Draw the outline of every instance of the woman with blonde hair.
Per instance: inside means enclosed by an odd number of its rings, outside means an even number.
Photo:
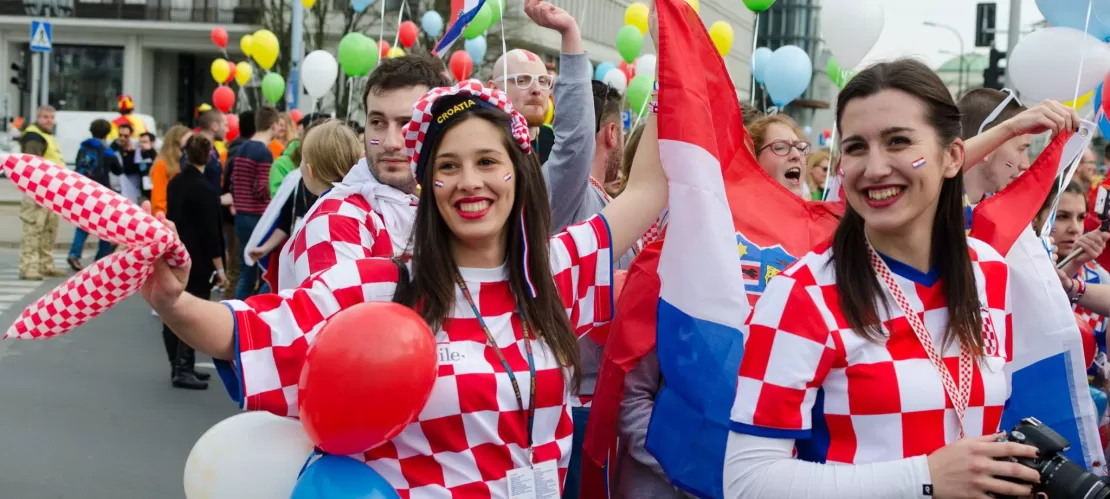
[[[152,213],[166,213],[167,207],[167,188],[169,181],[181,171],[180,161],[185,143],[193,133],[188,127],[179,124],[172,126],[163,138],[163,143],[157,158],[154,163],[150,174],[152,186],[151,194]]]
[[[816,201],[822,200],[827,179],[831,156],[829,152],[825,150],[820,150],[807,157],[807,173],[806,178],[812,199]]]
[[[758,119],[747,128],[754,143],[754,154],[761,167],[777,182],[798,196],[805,198],[804,176],[805,160],[811,150],[809,142],[805,140],[805,134],[795,122],[787,116],[779,114],[765,116]]]

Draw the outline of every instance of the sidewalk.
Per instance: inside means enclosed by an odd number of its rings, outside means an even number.
[[[19,216],[19,208],[24,195],[8,178],[0,178],[0,248],[18,248],[20,243],[21,223]],[[63,219],[59,223],[55,249],[68,250],[73,240],[75,227]],[[91,236],[85,244],[85,248],[95,248],[97,244],[96,236]]]

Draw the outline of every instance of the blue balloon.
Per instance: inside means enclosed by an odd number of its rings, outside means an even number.
[[[774,105],[780,107],[785,106],[802,95],[808,87],[812,78],[813,70],[812,62],[808,54],[798,46],[786,45],[774,51],[764,70],[764,83]]]
[[[369,6],[373,4],[375,0],[352,0],[352,7],[357,13],[361,13],[365,11]]]
[[[1110,137],[1110,120],[1106,119],[1108,117],[1104,115],[1099,118],[1097,125],[1103,137]],[[1093,105],[1096,112],[1101,109],[1101,102],[1102,98],[1103,84],[1100,84],[1095,91],[1094,96],[1094,101]]]
[[[1089,390],[1096,407],[1097,413],[1100,420],[1102,415],[1106,413],[1108,402],[1106,393],[1095,387],[1089,387]]]
[[[438,12],[430,10],[428,11],[422,16],[421,23],[422,30],[431,38],[438,38],[442,33],[444,25],[444,21],[442,17]]]
[[[614,64],[608,61],[599,63],[595,71],[595,80],[603,81],[606,74],[611,70],[618,67]]]
[[[386,480],[366,464],[346,456],[325,455],[310,464],[300,477],[292,493],[291,499],[399,499],[398,493]]]
[[[1087,28],[1086,32],[1099,39],[1105,39],[1110,37],[1110,8],[1110,0],[1036,0],[1036,4],[1048,23],[1052,26],[1073,28],[1082,31]],[[1089,5],[1091,8],[1091,12],[1089,25],[1087,25],[1087,14]]]
[[[757,83],[763,84],[765,81],[765,69],[773,53],[768,47],[761,47],[756,49],[752,57],[751,70]]]
[[[475,65],[480,65],[487,51],[487,43],[485,35],[480,35],[472,39],[465,40],[464,46],[465,50],[471,57]]]

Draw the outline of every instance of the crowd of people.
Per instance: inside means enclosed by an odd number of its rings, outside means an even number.
[[[405,497],[508,497],[507,477],[523,468],[562,489],[562,498],[578,498],[581,454],[604,345],[589,332],[607,325],[615,313],[613,272],[629,268],[643,248],[666,235],[668,196],[654,104],[640,127],[623,129],[620,92],[591,79],[591,67],[575,18],[548,2],[526,0],[525,11],[536,24],[562,37],[557,76],[529,50],[511,49],[496,62],[490,80],[451,83],[438,60],[416,54],[382,60],[366,82],[364,131],[317,113],[293,123],[288,114],[266,107],[240,114],[241,136],[223,147],[226,120],[217,110],[201,112],[195,130],[179,125],[167,130],[157,154],[149,132],[136,141],[130,124],[95,121],[76,161],[77,171],[107,186],[111,173],[122,178],[121,194],[134,201],[149,199],[152,212],[173,225],[193,260],[187,269],[158,262],[142,294],[161,320],[173,387],[207,389],[208,375],[194,369],[195,349],[235,365],[226,381],[240,390],[243,408],[297,417],[297,380],[314,335],[328,318],[359,302],[393,301],[416,309],[446,351],[429,403],[401,435],[359,456]],[[938,76],[919,62],[900,60],[873,65],[848,82],[837,100],[838,151],[815,150],[792,118],[742,106],[750,153],[770,178],[803,200],[826,199],[826,183],[839,176],[846,208],[836,234],[770,281],[749,318],[724,469],[726,497],[884,497],[1028,495],[1040,478],[1032,469],[994,457],[1036,457],[1036,448],[997,440],[1002,409],[1009,395],[1010,275],[1003,255],[968,234],[973,209],[1029,169],[1031,136],[1075,130],[1080,122],[1074,111],[1052,101],[1026,108],[1011,92],[974,89],[955,102]],[[1054,191],[1024,237],[1053,236],[1058,262],[1080,247],[1085,251],[1058,270],[1051,284],[1090,325],[1102,353],[1110,307],[1110,274],[1096,263],[1110,235],[1083,225],[1099,182],[1089,149],[1053,213]],[[644,445],[656,395],[664,382],[654,352],[628,373],[618,426],[621,443],[610,475],[613,497],[685,498]],[[33,234],[21,253],[21,275],[30,280],[59,274],[43,247],[57,221],[31,204],[20,215]],[[44,106],[22,136],[22,151],[64,163],[50,134],[54,111]],[[828,437],[823,457],[809,460],[799,447],[820,426]],[[68,264],[79,271],[86,234],[78,228]],[[552,96],[557,116],[549,129],[543,125]],[[102,240],[97,259],[115,250]],[[210,301],[216,289],[226,301]]]

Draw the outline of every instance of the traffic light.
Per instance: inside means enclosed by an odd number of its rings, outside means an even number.
[[[23,92],[29,92],[29,82],[27,73],[25,67],[15,63],[12,63],[10,67],[14,74],[10,79],[11,84],[16,86]]]
[[[976,15],[975,47],[993,47],[995,40],[996,18],[996,4],[992,2],[977,4]]]
[[[1007,54],[996,49],[992,48],[990,51],[989,64],[983,73],[984,80],[983,85],[984,88],[992,88],[1001,90],[1004,86],[1006,70],[1004,66],[1005,59]]]

